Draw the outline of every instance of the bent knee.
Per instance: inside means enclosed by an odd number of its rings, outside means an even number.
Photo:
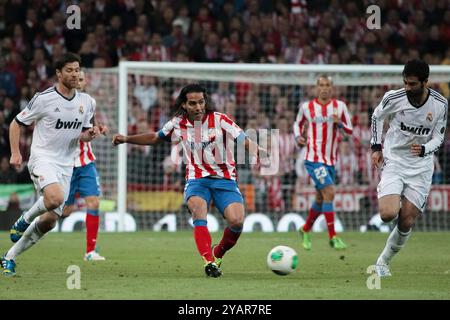
[[[322,197],[324,202],[329,202],[333,200],[334,199],[335,191],[333,186],[326,186],[322,191]]]
[[[235,229],[239,229],[243,227],[244,217],[239,216],[235,216],[228,219],[228,222],[229,226]]]
[[[206,217],[207,213],[207,206],[200,201],[190,200],[192,199],[190,199],[187,204],[189,211],[193,217],[193,218],[202,217]]]
[[[92,197],[94,198],[86,198],[86,204],[87,208],[93,210],[97,210],[99,207],[99,199],[96,197]]]
[[[53,210],[59,207],[64,203],[64,199],[63,195],[53,195],[46,197],[44,200],[45,207],[50,211],[51,210]]]
[[[383,222],[389,222],[396,218],[398,214],[399,210],[395,208],[384,207],[380,207],[380,216]]]

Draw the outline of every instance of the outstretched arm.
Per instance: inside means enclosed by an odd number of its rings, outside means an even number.
[[[151,133],[140,134],[128,136],[126,136],[119,134],[115,134],[113,137],[112,142],[113,146],[116,146],[123,143],[128,143],[140,145],[152,145],[156,144],[161,141],[161,140],[158,134],[154,132],[149,132]]]

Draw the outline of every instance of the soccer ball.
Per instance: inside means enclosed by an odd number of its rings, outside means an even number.
[[[269,253],[267,257],[267,265],[275,274],[280,275],[287,275],[294,271],[298,264],[298,256],[295,250],[287,246],[280,245],[273,248]]]

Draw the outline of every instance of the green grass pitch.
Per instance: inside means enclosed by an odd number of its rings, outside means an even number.
[[[308,253],[301,248],[298,234],[294,232],[284,233],[268,233],[256,232],[243,234],[237,246],[226,255],[222,267],[224,274],[220,279],[208,278],[204,274],[203,263],[196,250],[192,232],[141,232],[132,233],[100,233],[99,238],[100,251],[108,259],[103,262],[86,262],[82,260],[85,246],[85,232],[65,233],[50,233],[41,242],[18,258],[15,277],[0,276],[0,300],[13,299],[115,299],[202,300],[255,300],[356,299],[450,299],[450,232],[434,233],[414,232],[406,246],[393,260],[391,268],[393,277],[381,280],[381,289],[368,289],[367,284],[370,274],[366,273],[367,267],[373,263],[384,245],[388,235],[380,233],[343,233],[342,237],[350,247],[344,251],[336,251],[330,248],[325,233],[312,233],[313,249]],[[287,276],[277,276],[266,268],[266,257],[271,248],[281,244],[293,247],[299,253],[299,266],[295,272]],[[81,289],[67,289],[67,281],[71,274],[66,273],[69,265],[77,265],[81,271]],[[0,250],[5,251],[11,246],[8,234],[3,231],[0,235]],[[213,243],[220,240],[221,233],[212,233]]]

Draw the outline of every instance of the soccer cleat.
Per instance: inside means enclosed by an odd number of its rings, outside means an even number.
[[[214,250],[217,245],[213,245],[212,247],[212,251],[213,255],[215,261],[214,261],[219,268],[221,267],[222,262],[222,258],[219,258],[214,255]]]
[[[299,230],[300,235],[302,239],[302,244],[304,249],[307,250],[311,250],[312,245],[309,232],[304,231],[302,226]]]
[[[14,224],[11,228],[10,231],[10,237],[11,241],[15,243],[20,240],[21,236],[22,238],[23,233],[28,227],[30,224],[27,223],[24,219],[23,214]]]
[[[388,277],[392,276],[391,272],[390,271],[389,266],[386,264],[376,264],[375,267],[375,271],[379,278],[380,277]]]
[[[340,238],[335,235],[335,236],[332,237],[332,239],[330,239],[330,246],[338,250],[346,249],[347,247],[345,243]]]
[[[106,260],[106,258],[100,255],[94,250],[90,252],[85,254],[84,259],[86,261],[102,261]]]
[[[222,272],[215,262],[209,262],[204,266],[206,275],[210,277],[218,278],[218,277],[222,276]]]
[[[17,273],[15,271],[16,263],[13,261],[15,260],[8,260],[4,257],[6,256],[4,254],[1,258],[1,265],[3,269],[2,274],[6,276],[13,276]]]

